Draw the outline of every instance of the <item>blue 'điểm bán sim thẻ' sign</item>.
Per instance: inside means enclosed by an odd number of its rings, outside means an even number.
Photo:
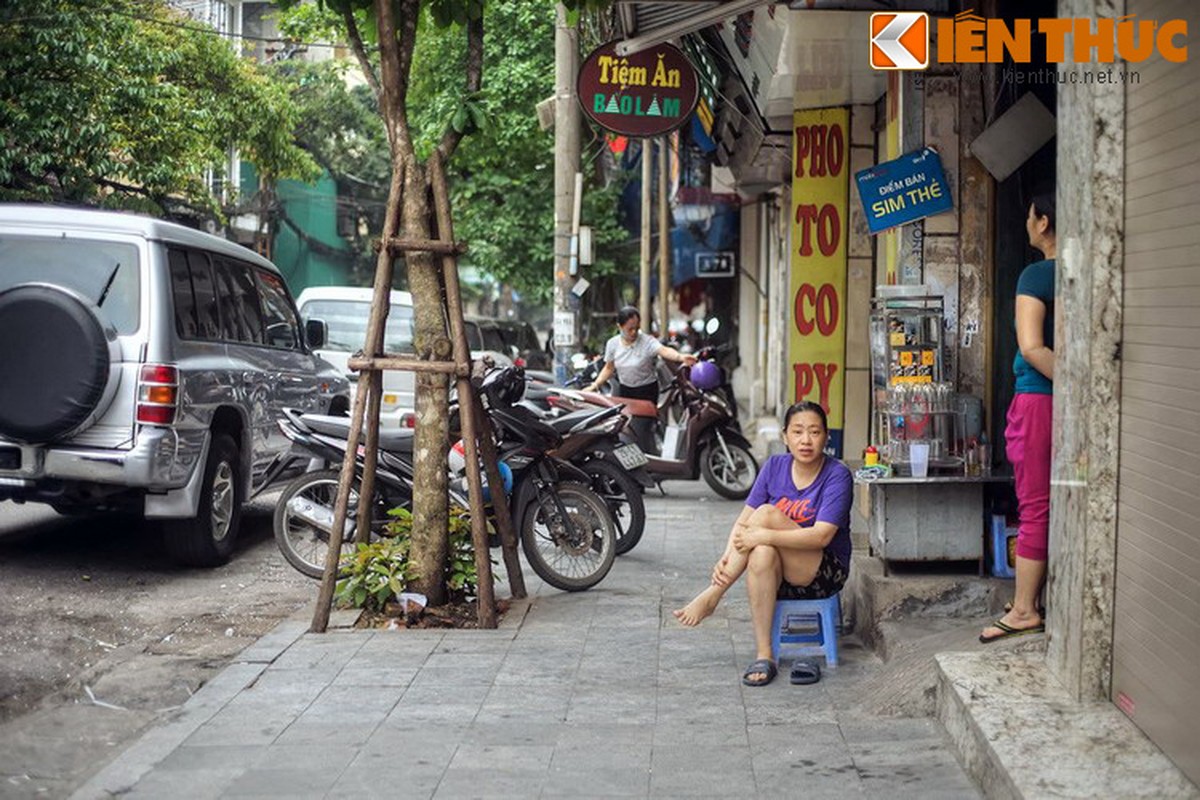
[[[938,153],[930,146],[882,163],[856,173],[855,179],[871,235],[898,226],[953,209],[950,191]]]

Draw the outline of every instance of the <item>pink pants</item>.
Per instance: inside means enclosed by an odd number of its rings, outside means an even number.
[[[1044,394],[1018,393],[1014,397],[1007,413],[1006,442],[1007,456],[1014,468],[1015,487],[1020,520],[1015,555],[1037,561],[1046,561],[1048,551],[1048,541],[1052,431],[1052,395]]]

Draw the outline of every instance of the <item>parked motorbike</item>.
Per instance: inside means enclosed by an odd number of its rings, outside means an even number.
[[[524,370],[516,366],[490,371],[480,385],[486,408],[498,439],[499,458],[509,466],[513,474],[513,493],[510,505],[514,527],[518,532],[526,558],[536,573],[551,586],[567,591],[583,591],[601,581],[611,568],[616,555],[617,527],[605,500],[590,487],[590,475],[552,452],[563,444],[563,435],[519,403],[525,392]]]
[[[620,440],[620,434],[628,422],[617,405],[609,408],[584,409],[555,416],[547,415],[540,418],[563,436],[562,443],[553,451],[553,455],[567,460],[589,474],[591,487],[606,501],[617,526],[616,554],[621,556],[633,549],[643,536],[645,521],[644,489],[656,485],[645,469],[647,457],[637,444]]]
[[[536,436],[528,436],[510,450],[509,465],[514,471],[513,499],[510,503],[514,524],[531,567],[547,584],[570,592],[589,588],[605,576],[615,556],[615,526],[602,499],[586,487],[587,474],[547,456]],[[333,522],[339,475],[335,468],[303,474],[285,488],[275,509],[274,536],[286,560],[301,572],[314,578],[322,575]],[[396,507],[411,508],[413,480],[413,430],[380,430],[375,492],[370,504],[371,539],[382,535],[387,510]],[[301,414],[288,410],[279,425],[292,444],[290,455],[271,469],[282,469],[286,462],[300,458],[318,458],[339,464],[345,454],[350,422],[348,418]],[[360,484],[364,458],[360,448],[343,537],[343,547],[352,541],[364,515],[365,507],[356,490]],[[450,503],[466,507],[468,503],[465,488],[450,484]],[[558,433],[549,431],[557,443]],[[510,423],[505,429],[520,428]]]
[[[694,368],[682,367],[675,372],[657,404],[648,401],[567,389],[548,390],[557,405],[569,408],[622,405],[631,422],[626,436],[645,450],[648,460],[645,470],[654,480],[703,478],[716,493],[730,499],[745,499],[758,475],[758,465],[751,452],[749,443],[742,435],[730,403],[714,390],[720,385],[719,369],[713,362],[701,361]],[[573,385],[594,380],[594,366],[589,365],[569,383]],[[693,374],[701,381],[699,386],[690,379]]]
[[[304,574],[314,578],[322,577],[332,527],[340,476],[339,469],[322,469],[302,474],[285,487],[276,505],[273,526],[276,542],[288,563]],[[372,538],[381,536],[389,508],[411,508],[413,483],[412,451],[414,431],[410,429],[381,429],[372,512]],[[350,429],[350,418],[305,414],[286,408],[278,426],[291,442],[290,454],[271,468],[281,470],[285,462],[303,458],[313,458],[340,464],[344,456]],[[356,466],[356,476],[351,492],[342,546],[353,541],[362,512],[359,494],[364,458],[360,448]],[[466,498],[452,493],[451,501],[466,506]]]

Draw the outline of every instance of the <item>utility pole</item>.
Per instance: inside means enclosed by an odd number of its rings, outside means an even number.
[[[670,291],[671,287],[671,251],[669,213],[669,137],[664,135],[659,138],[659,196],[658,200],[660,241],[659,242],[659,339],[665,339],[668,334]]]
[[[578,298],[570,292],[578,279],[571,271],[577,268],[577,258],[572,264],[572,249],[577,203],[577,174],[579,170],[581,122],[575,90],[579,64],[578,28],[568,23],[567,9],[559,2],[556,12],[555,46],[556,68],[555,115],[555,147],[554,332],[555,374],[560,384],[566,381],[571,357],[578,348],[579,339]]]
[[[653,140],[648,137],[642,139],[641,231],[640,250],[640,277],[638,307],[643,330],[649,333],[651,329],[652,317],[651,292],[651,260],[652,238],[651,223]]]

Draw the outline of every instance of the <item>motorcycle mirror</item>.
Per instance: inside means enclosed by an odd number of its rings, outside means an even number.
[[[705,330],[706,334],[711,336],[719,330],[720,326],[720,320],[714,317],[709,319],[705,325]]]

